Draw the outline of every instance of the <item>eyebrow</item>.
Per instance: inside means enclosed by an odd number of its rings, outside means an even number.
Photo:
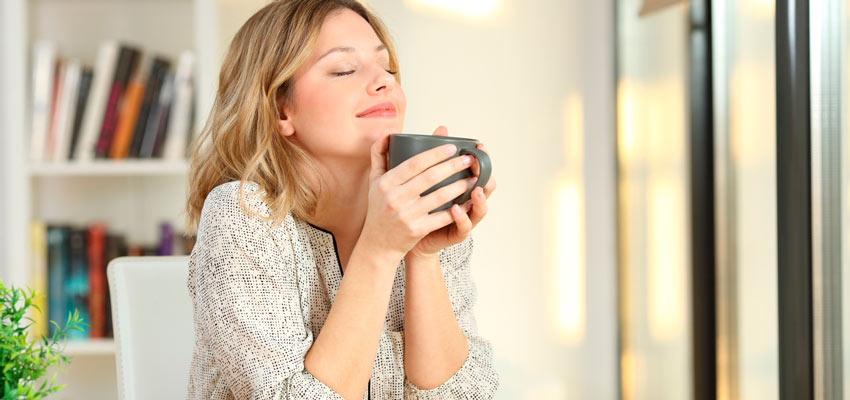
[[[343,46],[339,46],[330,49],[320,57],[316,62],[320,61],[322,59],[332,53],[337,52],[354,52],[356,48],[352,47]],[[381,44],[375,48],[375,52],[379,52],[383,50],[387,50],[387,46],[385,44]]]

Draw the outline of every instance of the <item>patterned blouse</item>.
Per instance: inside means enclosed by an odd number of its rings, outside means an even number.
[[[333,234],[288,214],[283,223],[273,230],[269,221],[246,215],[238,205],[237,194],[239,180],[218,185],[211,191],[203,206],[196,243],[191,253],[189,265],[188,289],[193,301],[195,342],[188,386],[188,399],[343,399],[304,368],[304,358],[325,322],[343,277]],[[453,311],[469,345],[469,354],[461,368],[439,387],[427,390],[420,389],[406,378],[403,365],[405,271],[402,260],[396,274],[386,318],[365,399],[491,399],[499,386],[499,377],[493,366],[491,343],[478,335],[473,308],[477,291],[469,273],[473,241],[470,235],[464,242],[442,249],[439,259]],[[246,181],[243,190],[248,207],[268,217],[270,208],[257,195],[259,185]]]

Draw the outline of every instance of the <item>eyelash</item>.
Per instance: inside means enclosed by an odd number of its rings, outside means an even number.
[[[343,76],[349,75],[355,72],[354,70],[350,70],[352,71],[336,72],[332,73],[332,75],[340,77]],[[398,73],[397,71],[384,70],[392,75],[394,75]]]

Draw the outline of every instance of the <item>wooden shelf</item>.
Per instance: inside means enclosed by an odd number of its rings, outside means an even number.
[[[143,160],[122,160],[118,161],[108,160],[98,160],[83,162],[48,162],[29,164],[29,175],[36,177],[75,176],[147,176],[176,175],[185,174],[188,168],[188,160],[181,160],[141,159]]]

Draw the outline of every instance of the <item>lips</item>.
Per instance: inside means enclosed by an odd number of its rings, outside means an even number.
[[[393,117],[395,117],[397,112],[394,104],[390,102],[384,102],[371,107],[356,114],[356,117],[361,118]]]

